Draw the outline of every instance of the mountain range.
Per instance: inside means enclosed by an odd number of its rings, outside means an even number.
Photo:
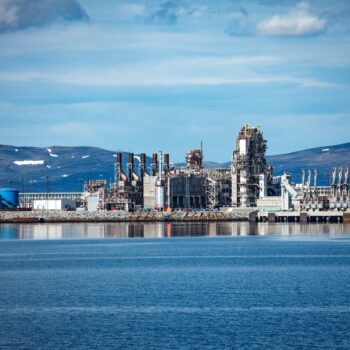
[[[105,179],[109,182],[114,180],[115,152],[95,147],[73,147],[53,146],[45,148],[33,147],[23,147],[4,145],[0,145],[0,187],[15,187],[26,192],[53,191],[81,191],[84,181],[88,179]],[[300,182],[301,169],[318,169],[318,185],[329,185],[332,167],[350,167],[350,143],[338,145],[319,147],[286,154],[267,156],[267,162],[272,164],[274,169],[274,175],[279,175],[285,172],[291,174],[294,182]],[[205,160],[204,166],[208,168],[223,167],[230,167],[230,162],[220,163]],[[128,154],[123,151],[123,157],[126,163]],[[135,160],[136,171],[138,168],[138,158],[136,155]],[[147,158],[148,167],[151,159]],[[180,163],[175,166],[185,165]]]

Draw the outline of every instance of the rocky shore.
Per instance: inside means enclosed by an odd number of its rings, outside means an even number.
[[[179,211],[170,213],[162,212],[139,212],[131,213],[112,211],[80,212],[76,211],[16,211],[4,211],[0,212],[0,223],[23,222],[51,222],[49,223],[60,222],[177,222],[200,221],[248,221],[253,210],[228,209],[223,211]]]

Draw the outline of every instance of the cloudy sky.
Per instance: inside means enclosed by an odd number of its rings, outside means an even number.
[[[134,0],[0,0],[0,144],[41,146],[62,145],[85,145],[102,147],[107,149],[149,153],[160,150],[170,152],[173,160],[182,161],[185,150],[198,146],[203,139],[206,160],[225,161],[230,159],[235,137],[240,127],[245,123],[260,125],[268,142],[268,154],[276,154],[319,146],[350,142],[350,0],[311,0],[306,2],[270,0]]]

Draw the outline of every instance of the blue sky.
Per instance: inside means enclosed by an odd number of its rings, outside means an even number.
[[[160,150],[170,153],[173,161],[182,161],[186,150],[198,146],[203,139],[206,160],[217,161],[230,160],[236,134],[244,123],[260,125],[268,142],[268,154],[279,154],[312,147],[350,142],[350,2],[346,0],[281,1],[273,0],[191,0],[150,1],[74,0],[0,0],[0,143],[5,144],[39,146],[64,145],[85,145],[102,147],[107,149],[149,153]]]

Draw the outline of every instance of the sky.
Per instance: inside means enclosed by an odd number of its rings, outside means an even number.
[[[112,150],[153,153],[160,150],[170,153],[172,161],[183,161],[186,150],[198,147],[203,140],[205,160],[222,162],[230,160],[238,131],[244,124],[259,125],[268,141],[268,154],[281,154],[308,148],[350,142],[350,0],[312,0],[308,1],[270,0],[128,0],[0,0],[0,143],[19,146],[94,146]]]

